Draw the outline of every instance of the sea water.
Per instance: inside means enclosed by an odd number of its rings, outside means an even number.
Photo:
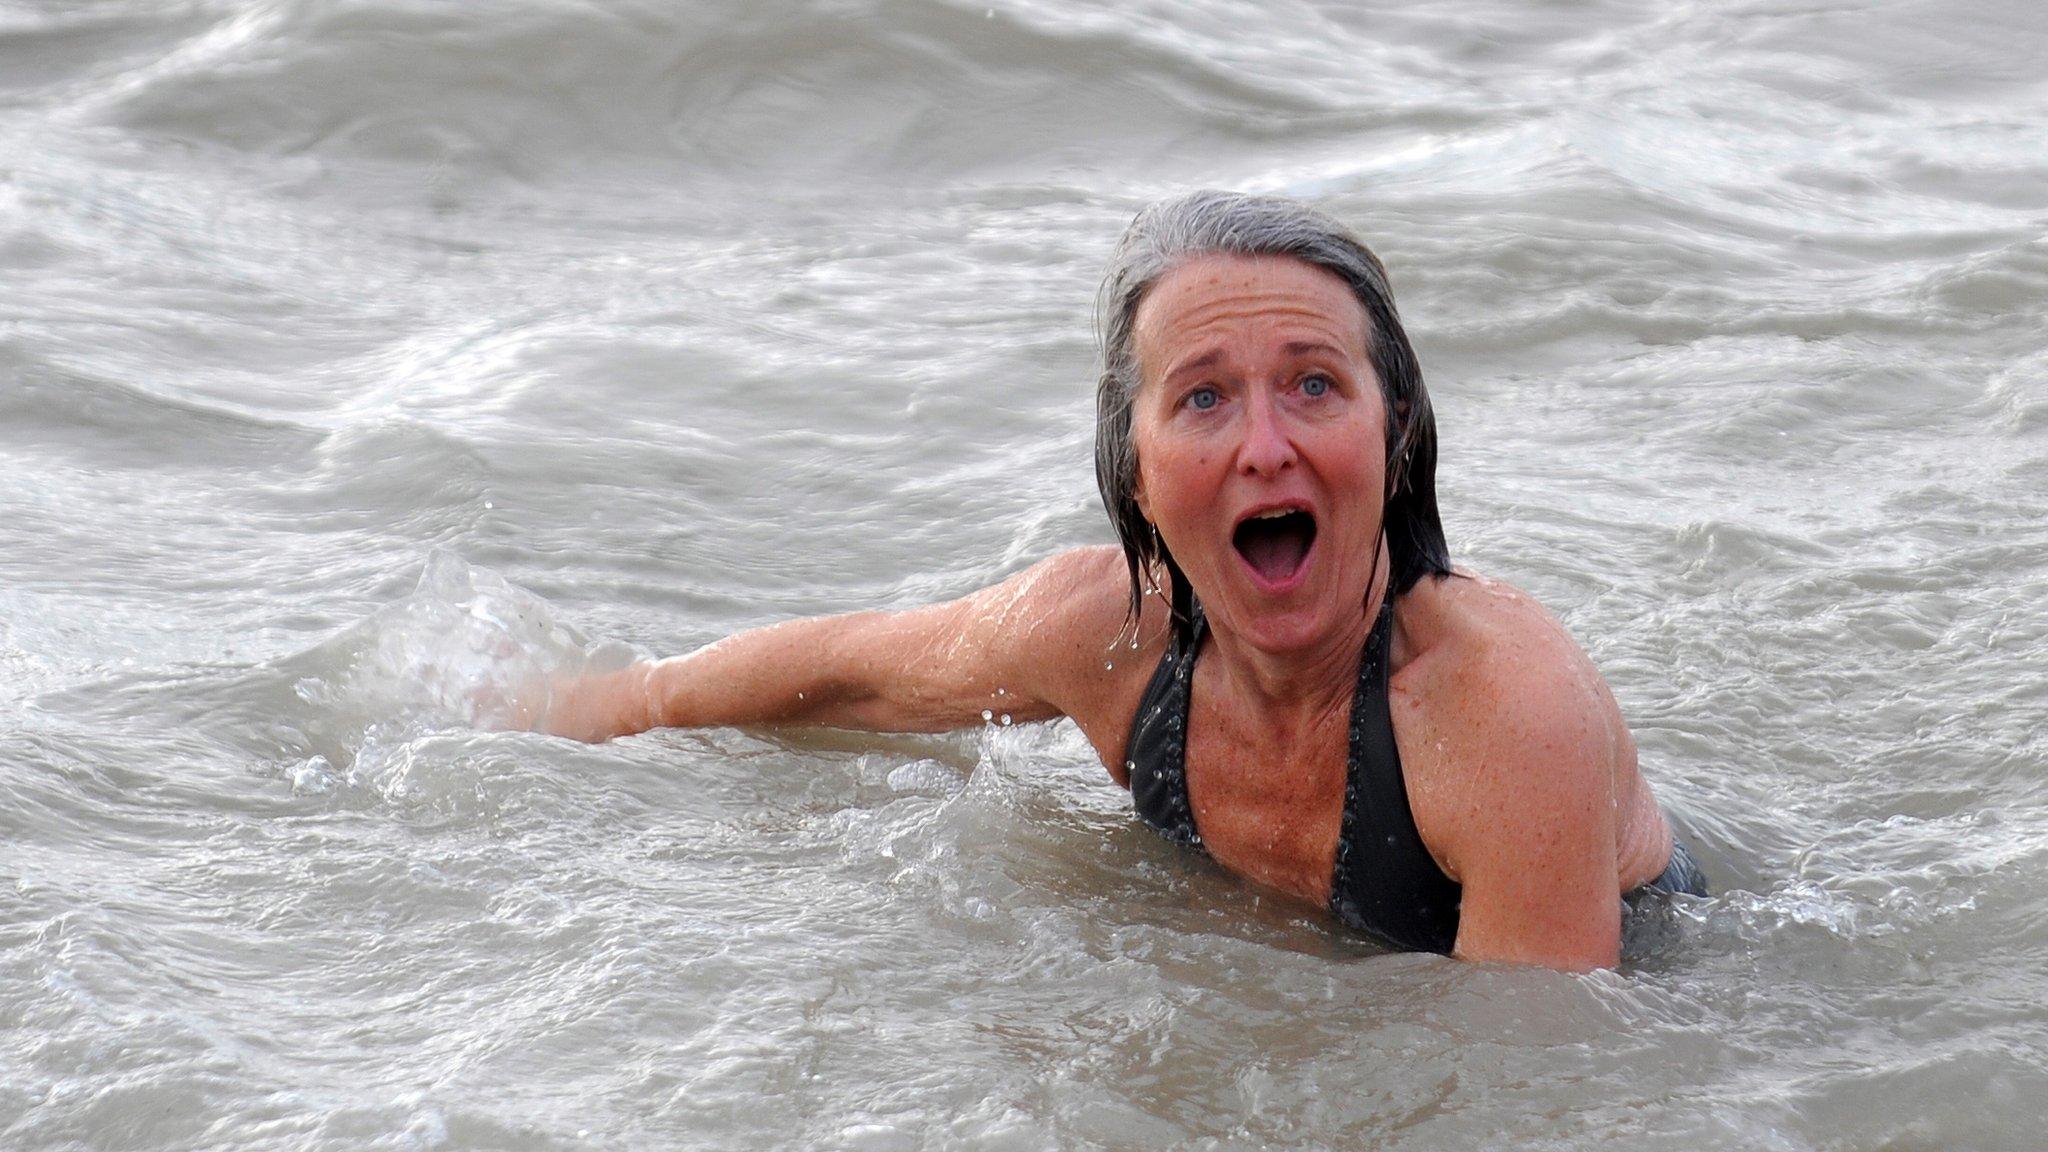
[[[2038,1148],[2048,1092],[2048,118],[2048,15],[2021,1],[1358,4],[595,0],[17,1],[0,3],[0,1144],[8,1148]],[[1091,482],[1092,295],[1111,242],[1142,203],[1198,185],[1300,195],[1355,226],[1385,257],[1440,416],[1442,505],[1456,561],[1534,592],[1581,639],[1616,690],[1655,788],[1717,889],[1674,905],[1657,946],[1618,972],[1568,975],[1381,953],[1147,833],[1070,725],[1013,725],[917,739],[809,731],[659,732],[594,746],[491,729],[521,685],[797,616],[955,597],[1109,531]]]

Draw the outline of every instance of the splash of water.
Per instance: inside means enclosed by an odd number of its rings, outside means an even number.
[[[626,668],[641,654],[618,642],[595,642],[562,620],[544,599],[442,548],[431,553],[415,591],[295,660],[302,673],[293,684],[294,694],[324,720],[333,738],[291,774],[297,791],[328,792],[343,777],[355,782],[382,758],[379,752],[432,734],[465,730],[501,731],[531,728],[544,709],[550,683]]]

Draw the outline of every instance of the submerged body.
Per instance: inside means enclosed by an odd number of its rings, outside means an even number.
[[[1143,275],[1111,273],[1117,292],[1106,348],[1097,467],[1124,549],[1076,548],[962,600],[901,613],[867,613],[782,624],[600,680],[560,686],[537,724],[591,740],[654,726],[805,722],[880,730],[939,730],[976,725],[989,710],[1023,721],[1071,717],[1117,782],[1125,785],[1157,668],[1176,661],[1186,677],[1173,744],[1187,829],[1220,864],[1272,890],[1343,912],[1344,884],[1395,902],[1419,898],[1421,885],[1456,901],[1446,939],[1392,941],[1467,957],[1583,969],[1618,962],[1622,897],[1674,865],[1672,833],[1637,767],[1635,747],[1609,689],[1577,644],[1526,594],[1449,566],[1434,513],[1434,421],[1375,258],[1329,222],[1287,202],[1201,194],[1142,214],[1119,252],[1178,227]],[[1384,742],[1412,834],[1409,874],[1436,873],[1426,884],[1373,875],[1345,842],[1354,713],[1362,682],[1384,695]],[[1377,680],[1360,677],[1378,625]],[[1278,240],[1263,250],[1243,239],[1267,228]]]
[[[1389,604],[1381,609],[1361,663],[1350,712],[1339,827],[1329,879],[1328,908],[1342,923],[1396,948],[1449,953],[1454,950],[1461,925],[1462,886],[1444,871],[1416,823],[1391,710],[1389,676],[1394,614]],[[1125,767],[1138,818],[1174,841],[1199,847],[1205,842],[1189,791],[1186,755],[1195,665],[1205,630],[1198,616],[1189,642],[1170,645],[1148,685],[1129,738]],[[1630,893],[1705,894],[1704,883],[1683,847],[1675,844],[1663,873]]]

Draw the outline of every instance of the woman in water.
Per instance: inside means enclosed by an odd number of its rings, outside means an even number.
[[[534,726],[591,741],[662,726],[813,724],[883,731],[936,731],[976,726],[993,710],[1023,721],[1071,717],[1147,823],[1257,883],[1312,903],[1394,947],[1577,970],[1617,964],[1625,893],[1704,889],[1638,770],[1635,746],[1603,679],[1553,617],[1519,590],[1451,567],[1434,497],[1435,427],[1427,393],[1378,259],[1337,222],[1292,201],[1203,191],[1146,208],[1121,238],[1104,283],[1096,456],[1098,482],[1122,547],[1074,548],[951,604],[786,622],[612,675],[557,685]]]

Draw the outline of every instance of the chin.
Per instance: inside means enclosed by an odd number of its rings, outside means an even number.
[[[1314,650],[1342,628],[1342,620],[1331,604],[1292,607],[1239,603],[1224,624],[1233,636],[1261,651],[1277,655]]]

